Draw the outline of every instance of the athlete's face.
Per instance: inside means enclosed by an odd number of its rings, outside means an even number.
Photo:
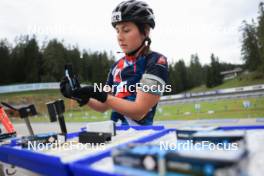
[[[115,27],[117,33],[117,37],[118,43],[120,47],[124,53],[128,53],[138,48],[142,43],[145,37],[144,35],[140,33],[138,27],[132,22],[122,22],[118,24]]]

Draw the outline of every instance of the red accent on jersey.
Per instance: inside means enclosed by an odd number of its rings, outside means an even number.
[[[122,91],[124,92],[120,92],[116,95],[115,96],[119,98],[123,98],[131,95],[132,94],[127,91]]]
[[[114,81],[119,83],[123,81],[122,80],[120,76],[120,74],[124,66],[124,59],[121,59],[118,63],[116,67],[116,69],[114,75]]]
[[[166,59],[162,56],[158,59],[157,64],[165,65],[166,63]]]
[[[131,61],[135,62],[136,61],[136,57],[134,56],[130,56],[126,55],[125,57],[127,61],[131,62]]]

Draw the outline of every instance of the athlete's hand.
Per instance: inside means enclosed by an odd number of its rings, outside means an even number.
[[[94,86],[90,85],[74,90],[72,93],[72,96],[75,97],[77,97],[81,99],[89,101],[89,98],[93,98],[103,103],[107,100],[107,98],[108,94],[106,92],[97,90]]]
[[[75,100],[79,103],[80,106],[82,106],[88,103],[89,99],[89,94],[81,94],[80,88],[81,89],[82,89],[79,84],[78,82],[78,88],[74,90],[73,91],[69,81],[67,77],[64,77],[60,83],[60,90],[63,96],[67,98],[69,98]]]

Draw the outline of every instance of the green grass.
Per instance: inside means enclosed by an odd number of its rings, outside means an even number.
[[[251,118],[264,117],[264,97],[259,98],[240,99],[232,100],[225,100],[206,102],[200,102],[201,107],[200,112],[196,112],[194,107],[196,103],[190,103],[162,106],[158,107],[155,118],[155,120],[184,120],[207,119],[214,119],[237,118]],[[110,116],[110,111],[103,113],[96,112],[88,108],[74,108],[76,109],[67,111],[64,115],[67,122],[88,122],[109,120]],[[30,118],[31,122],[49,122],[48,114],[43,114],[34,118]],[[242,102],[246,100],[251,102],[251,106],[249,109],[245,109]],[[12,118],[12,121],[17,122],[22,122],[22,119]],[[214,114],[208,114],[208,111],[214,111]],[[187,115],[184,113],[188,112],[191,114]]]
[[[101,113],[93,111],[88,108],[82,108],[86,110],[82,110],[78,111],[79,110],[71,111],[66,111],[68,112],[64,113],[65,121],[68,122],[88,122],[101,121],[110,120],[110,111],[109,111],[105,113]],[[44,114],[33,117],[31,117],[30,120],[32,122],[50,122],[48,114]],[[18,118],[11,118],[11,121],[16,123],[21,122],[23,122],[23,120]]]
[[[0,100],[6,102],[16,105],[23,104],[34,104],[36,107],[38,113],[39,113],[36,117],[31,117],[30,120],[32,122],[49,122],[49,118],[46,106],[46,103],[52,101],[59,99],[64,99],[66,113],[64,115],[66,121],[69,122],[80,122],[97,121],[101,121],[106,120],[110,118],[110,112],[103,113],[103,114],[92,110],[88,107],[79,107],[77,103],[75,101],[64,98],[59,91],[60,90],[37,90],[37,91],[15,92],[14,93],[0,94]],[[11,120],[14,122],[23,122],[23,120],[18,118],[19,117],[14,117],[10,116]]]
[[[46,103],[57,99],[64,99],[62,95],[60,94],[59,90],[38,90],[36,91],[16,92],[12,93],[0,94],[0,100],[14,105],[29,104],[35,104],[37,111],[42,114],[46,112]],[[65,100],[65,103],[68,109],[69,100]]]
[[[239,77],[235,79],[229,80],[224,81],[224,83],[218,86],[212,88],[208,88],[204,85],[194,88],[187,92],[202,92],[214,90],[221,89],[236,87],[246,86],[260,84],[264,84],[264,78],[255,79],[255,73],[252,73],[247,75],[242,75]]]
[[[199,103],[201,107],[200,112],[196,112],[194,107],[196,103],[191,103],[179,104],[167,106],[163,106],[158,109],[155,119],[158,120],[178,120],[201,119],[210,119],[233,118],[249,118],[264,117],[264,97],[259,98],[240,99],[232,100],[224,100],[207,102],[203,102]],[[243,101],[246,100],[250,101],[251,107],[246,110],[243,106]],[[209,114],[208,111],[214,111],[214,114]],[[184,114],[189,111],[189,115]]]

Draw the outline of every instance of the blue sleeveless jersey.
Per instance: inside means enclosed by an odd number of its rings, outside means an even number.
[[[114,88],[112,91],[114,96],[125,99],[131,101],[135,101],[137,94],[135,89],[132,88],[136,88],[136,84],[139,83],[144,75],[149,76],[152,78],[159,80],[162,84],[166,84],[168,79],[168,66],[166,57],[156,52],[151,52],[147,54],[136,58],[133,56],[125,56],[114,63],[109,72],[107,82],[106,80],[106,85],[110,86]],[[156,111],[157,104],[153,107],[152,107],[142,120],[138,121],[128,118],[130,117],[125,117],[121,114],[115,111],[112,111],[111,120],[116,121],[121,120],[122,125],[136,125],[134,124],[143,125],[152,125],[154,116]],[[131,85],[135,85],[130,87],[130,89],[126,88]]]

